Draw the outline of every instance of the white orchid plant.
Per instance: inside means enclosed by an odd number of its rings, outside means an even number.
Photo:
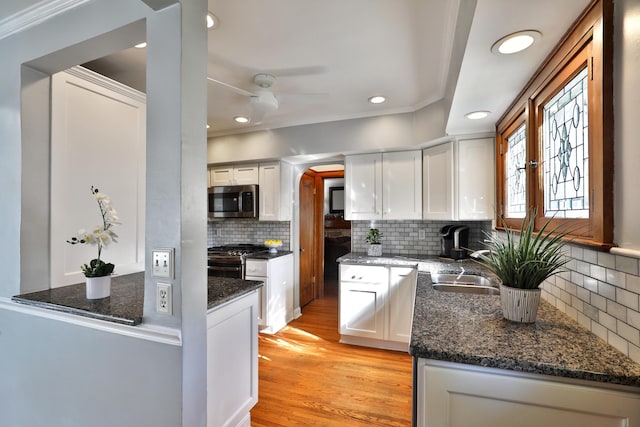
[[[86,244],[97,245],[98,251],[98,255],[96,259],[92,259],[89,264],[82,264],[81,269],[86,277],[101,277],[110,275],[113,271],[115,266],[111,263],[106,263],[101,259],[102,249],[107,246],[112,242],[117,243],[118,235],[111,229],[115,225],[121,224],[116,211],[112,206],[111,202],[108,196],[102,193],[92,185],[91,193],[95,198],[99,207],[102,219],[102,224],[95,227],[92,231],[88,232],[84,229],[80,229],[75,237],[70,238],[67,242],[73,245],[78,244]]]

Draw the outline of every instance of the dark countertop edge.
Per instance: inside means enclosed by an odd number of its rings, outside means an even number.
[[[271,253],[266,250],[264,251],[251,253],[246,255],[245,258],[248,259],[267,260],[276,258],[294,253],[288,250],[279,250],[275,253]]]
[[[136,326],[142,323],[142,317],[137,317],[132,319],[102,314],[81,309],[57,304],[31,300],[17,296],[13,296],[11,299],[16,302],[27,305],[40,308],[56,311],[73,315],[107,321],[130,326]]]
[[[239,297],[243,296],[252,292],[258,289],[264,285],[264,283],[260,281],[240,280],[247,286],[238,289],[231,293],[220,298],[216,298],[208,301],[207,308],[207,312],[218,307]]]
[[[634,376],[622,376],[590,371],[578,370],[527,361],[527,362],[511,359],[494,358],[483,356],[471,356],[460,353],[454,355],[441,352],[421,349],[416,351],[415,346],[410,346],[409,353],[412,357],[439,361],[456,364],[469,365],[484,368],[498,369],[508,374],[508,372],[534,374],[549,377],[551,380],[561,378],[585,381],[608,385],[640,388],[640,377]]]

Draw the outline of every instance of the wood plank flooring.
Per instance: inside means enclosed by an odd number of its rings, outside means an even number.
[[[274,335],[259,334],[259,402],[251,412],[252,427],[273,426],[411,426],[411,396],[412,374],[411,356],[407,353],[339,344],[336,284],[329,286],[324,298],[313,301],[302,309],[302,316]]]

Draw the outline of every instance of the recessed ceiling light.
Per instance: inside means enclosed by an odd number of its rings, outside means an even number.
[[[472,120],[476,120],[485,118],[491,113],[488,111],[476,111],[465,114],[465,117]]]
[[[218,21],[217,17],[211,13],[209,12],[206,17],[207,27],[209,29],[213,28],[217,25]]]
[[[507,54],[511,54],[519,52],[528,48],[537,40],[541,37],[541,33],[535,30],[526,30],[510,34],[500,39],[494,43],[491,49],[492,53]]]
[[[238,123],[248,123],[250,119],[244,116],[237,116],[233,119]]]
[[[141,43],[137,44],[133,47],[137,48],[142,49],[140,48],[145,48],[147,45],[146,41]]]
[[[210,126],[208,123],[206,126],[206,129],[209,129],[210,127]]]
[[[369,102],[373,104],[379,104],[385,102],[386,98],[384,96],[378,95],[377,96],[373,96],[368,99]]]

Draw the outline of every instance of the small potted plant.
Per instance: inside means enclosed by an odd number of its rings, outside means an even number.
[[[111,229],[115,224],[121,224],[114,208],[112,207],[110,199],[96,188],[92,186],[91,193],[95,198],[98,204],[102,220],[102,224],[95,227],[92,231],[88,232],[84,229],[80,229],[75,237],[71,238],[66,242],[73,245],[78,244],[87,244],[96,245],[98,250],[97,254],[97,258],[90,260],[89,264],[82,264],[81,269],[86,279],[86,289],[87,299],[98,299],[110,296],[111,280],[111,275],[115,267],[114,264],[105,262],[101,259],[102,249],[112,242],[117,242],[117,234]]]
[[[382,250],[381,239],[384,235],[376,228],[371,228],[367,233],[365,241],[369,244],[367,252],[368,256],[382,256]]]
[[[535,321],[541,293],[540,285],[548,278],[560,272],[562,268],[569,260],[563,253],[564,238],[568,233],[559,231],[558,227],[550,228],[550,220],[546,221],[539,231],[534,232],[535,218],[535,209],[523,220],[518,239],[515,232],[505,227],[504,237],[497,236],[487,233],[489,250],[478,256],[478,261],[495,274],[502,282],[500,286],[500,298],[503,315],[506,319],[517,322],[530,323]]]

